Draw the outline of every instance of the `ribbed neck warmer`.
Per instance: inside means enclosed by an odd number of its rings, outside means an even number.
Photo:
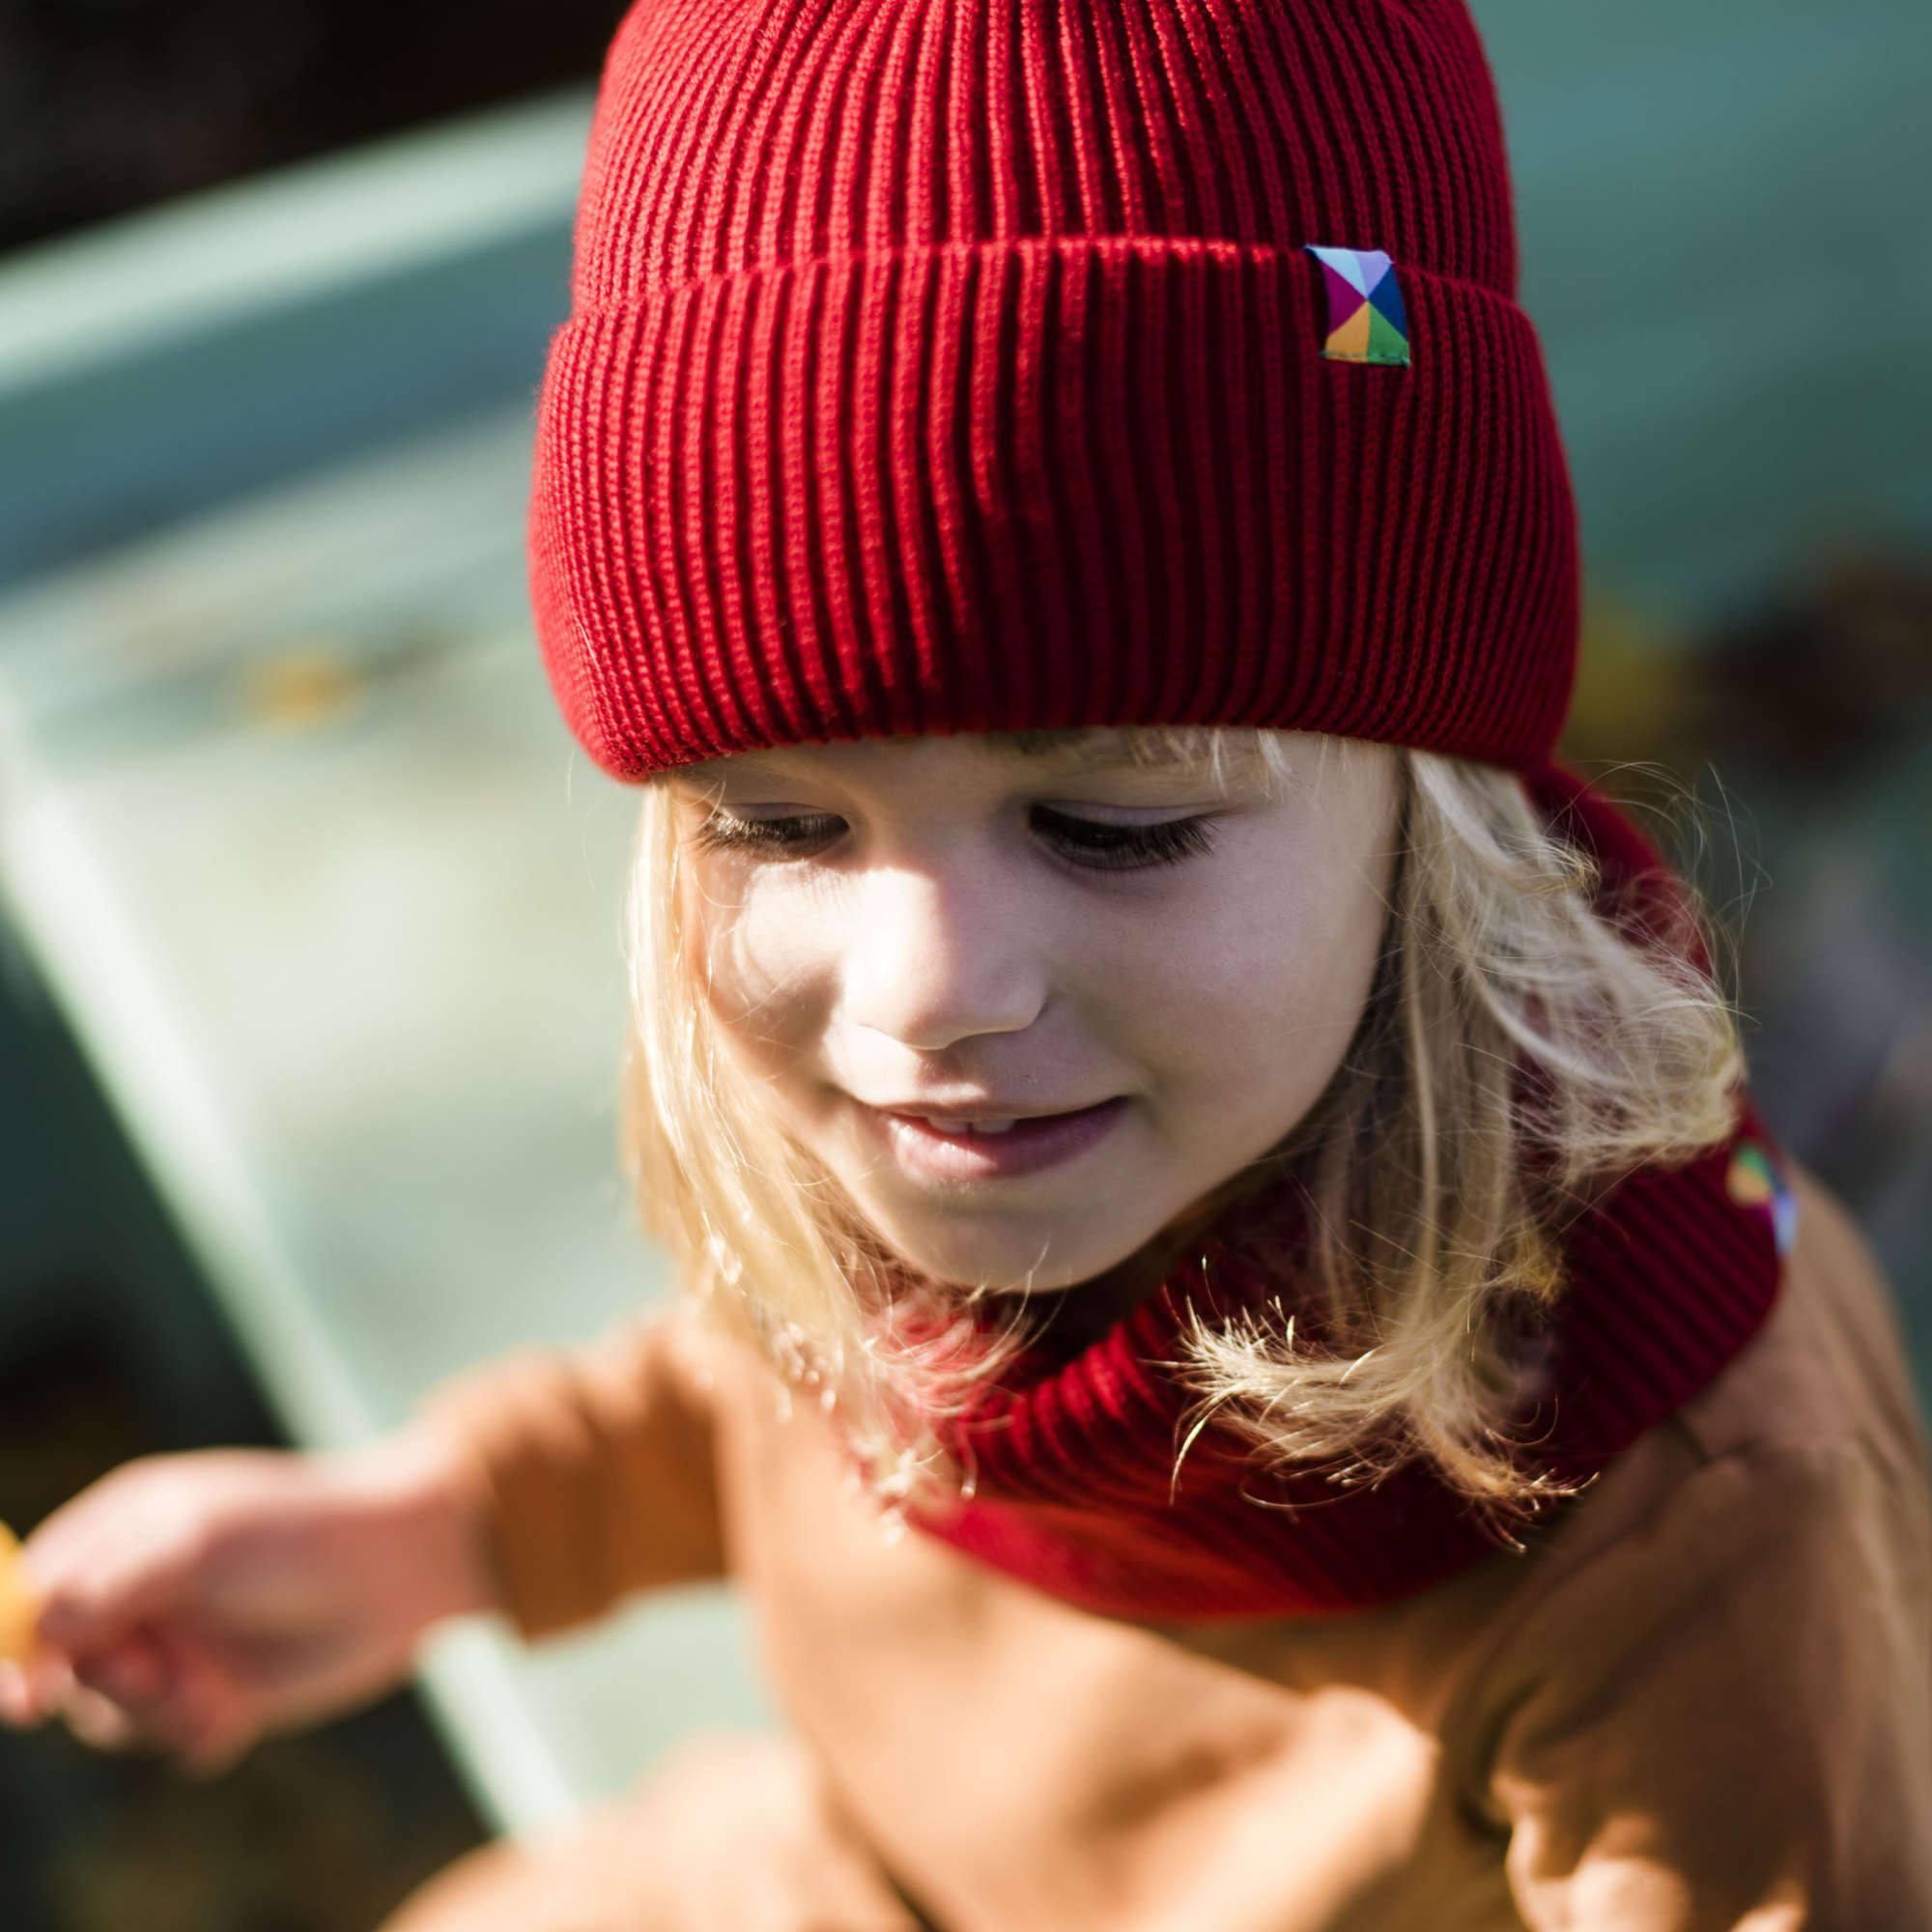
[[[1065,1362],[1044,1343],[1017,1360],[945,1438],[972,1460],[977,1492],[952,1515],[913,1513],[916,1527],[1080,1607],[1154,1620],[1329,1613],[1388,1603],[1448,1577],[1502,1548],[1425,1463],[1411,1463],[1375,1488],[1338,1489],[1310,1467],[1264,1476],[1249,1444],[1211,1422],[1174,1467],[1197,1396],[1172,1371],[1191,1314],[1217,1321],[1243,1310],[1297,1315],[1297,1337],[1321,1334],[1319,1314],[1294,1283],[1258,1270],[1210,1232],[1148,1300]],[[1682,1167],[1634,1170],[1561,1233],[1567,1283],[1554,1322],[1539,1339],[1542,1386],[1511,1434],[1538,1446],[1520,1462],[1568,1482],[1584,1480],[1709,1384],[1760,1328],[1776,1296],[1796,1219],[1779,1151],[1744,1089],[1733,1140]],[[1554,765],[1530,786],[1540,808],[1602,862],[1605,893],[1670,891],[1674,879],[1649,840],[1610,801]],[[1287,1196],[1267,1209],[1288,1218],[1270,1230],[1294,1249],[1296,1203]],[[1520,1538],[1527,1544],[1557,1519],[1561,1504]]]

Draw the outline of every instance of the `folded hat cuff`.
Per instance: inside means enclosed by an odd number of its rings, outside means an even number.
[[[667,286],[577,315],[554,334],[538,404],[528,544],[531,600],[546,668],[570,728],[600,768],[624,781],[737,750],[890,735],[1162,722],[1268,725],[1381,739],[1531,769],[1552,751],[1570,696],[1578,616],[1576,512],[1540,345],[1524,311],[1496,290],[1398,262],[1410,356],[1400,365],[1332,357],[1322,266],[1304,250],[1204,240],[1050,237],[868,251],[764,265]]]

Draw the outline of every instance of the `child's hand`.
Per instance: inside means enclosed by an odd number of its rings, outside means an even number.
[[[435,1436],[420,1430],[336,1457],[222,1448],[139,1459],[112,1471],[50,1516],[25,1544],[16,1567],[34,1608],[24,1660],[0,1663],[0,1721],[28,1727],[58,1712],[77,1736],[102,1748],[156,1747],[198,1776],[224,1771],[267,1733],[298,1728],[375,1698],[409,1675],[420,1635],[440,1617],[492,1606],[494,1596],[473,1504]]]

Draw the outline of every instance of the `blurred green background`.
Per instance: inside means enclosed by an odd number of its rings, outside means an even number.
[[[530,415],[548,332],[566,311],[569,220],[596,71],[618,6],[175,6],[17,0],[0,18],[0,1514],[22,1529],[120,1459],[202,1442],[346,1443],[392,1425],[441,1374],[522,1342],[582,1340],[666,1287],[617,1185],[612,1099],[623,993],[616,914],[633,805],[568,744],[530,644],[520,551]],[[1932,15],[1900,0],[1716,9],[1479,0],[1516,167],[1525,304],[1543,333],[1581,506],[1588,566],[1585,665],[1565,753],[1644,812],[1723,922],[1758,1094],[1776,1132],[1849,1202],[1891,1274],[1923,1387],[1932,1381],[1932,252],[1924,219]],[[487,1628],[440,1640],[415,1696],[261,1751],[220,1784],[189,1791],[157,1766],[0,1734],[0,1857],[20,1932],[363,1927],[426,1871],[491,1830],[530,1830],[626,1781],[692,1722],[766,1719],[730,1602],[696,1590],[528,1654]]]

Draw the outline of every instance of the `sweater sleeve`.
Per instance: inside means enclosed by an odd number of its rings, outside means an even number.
[[[1520,1913],[1534,1932],[1896,1932],[1932,1925],[1932,1524],[1925,1485],[1883,1464],[1857,1442],[1767,1445],[1728,1451],[1694,1472],[1665,1508],[1566,1577],[1513,1639],[1505,1671],[1519,1689],[1496,1726],[1487,1792],[1492,1823],[1507,1833],[1506,1870]]]
[[[480,1504],[486,1548],[505,1612],[527,1641],[592,1620],[640,1589],[720,1577],[726,1570],[715,1470],[712,1406],[684,1303],[668,1311],[629,1320],[579,1350],[528,1348],[465,1372],[430,1392],[416,1416],[454,1442]]]

